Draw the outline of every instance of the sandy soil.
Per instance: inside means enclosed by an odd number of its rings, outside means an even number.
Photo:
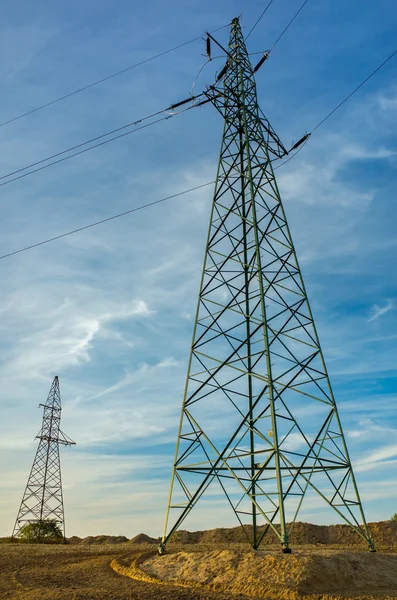
[[[262,551],[254,552],[244,543],[230,543],[228,530],[215,530],[205,533],[206,538],[187,545],[185,540],[167,545],[167,554],[162,557],[155,556],[156,548],[155,544],[123,543],[110,543],[106,536],[95,536],[96,543],[83,543],[55,546],[0,543],[0,600],[217,600],[253,598],[265,600],[293,600],[304,597],[308,600],[326,600],[377,599],[387,597],[397,600],[397,547],[391,546],[390,551],[371,554],[355,546],[342,545],[338,532],[336,544],[323,543],[296,545],[292,555],[281,555],[278,544],[264,547]],[[166,580],[165,585],[126,577],[126,570],[130,574],[132,563],[161,580]],[[383,526],[379,528],[378,540],[390,544],[390,533]],[[109,565],[114,559],[123,567],[117,574]],[[178,587],[175,582],[183,579],[189,587]],[[142,566],[141,562],[149,553],[153,556]],[[312,538],[312,532],[306,533],[307,527],[301,531],[307,537]],[[198,582],[198,587],[190,587],[192,582]]]
[[[242,593],[255,597],[278,598],[296,598],[306,595],[358,596],[365,597],[371,596],[397,598],[397,555],[324,549],[313,550],[301,549],[290,555],[283,555],[274,551],[261,552],[247,551],[243,552],[230,549],[217,550],[209,552],[179,552],[161,557],[156,556],[147,560],[141,565],[141,569],[153,576],[163,580],[194,581],[229,590],[235,593]]]
[[[170,585],[159,587],[118,575],[109,566],[112,559],[128,552],[131,557],[131,545],[127,544],[112,546],[56,546],[9,544],[0,544],[0,600],[155,600],[227,600],[228,596],[181,588]],[[154,549],[148,545],[145,550]]]

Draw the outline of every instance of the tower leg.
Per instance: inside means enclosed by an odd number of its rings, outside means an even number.
[[[162,540],[162,542],[160,542],[158,549],[158,554],[161,556],[165,554],[165,544]]]

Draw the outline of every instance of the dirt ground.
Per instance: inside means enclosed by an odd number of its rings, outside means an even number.
[[[42,545],[0,544],[0,600],[219,600],[245,600],[249,597],[259,600],[295,600],[299,598],[307,600],[379,600],[386,597],[397,600],[397,548],[375,554],[352,547],[319,544],[295,546],[293,555],[282,555],[277,545],[255,553],[244,544],[219,543],[215,544],[196,544],[176,543],[170,544],[164,557],[157,557],[155,545],[126,543],[110,544]],[[162,585],[133,579],[115,572],[109,565],[115,559],[128,569],[136,557],[146,552],[146,558],[140,568],[160,579],[188,580],[206,584],[216,583],[215,587],[181,587],[169,582]]]
[[[230,595],[217,594],[199,590],[191,590],[170,585],[158,587],[147,583],[133,580],[115,573],[110,567],[110,560],[127,552],[132,556],[131,545],[121,544],[114,546],[66,546],[11,544],[0,544],[0,600],[154,600],[226,600]]]

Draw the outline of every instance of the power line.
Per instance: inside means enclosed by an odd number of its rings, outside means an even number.
[[[203,188],[215,183],[214,181],[211,181],[163,198],[117,214],[95,222],[50,238],[41,241],[31,245],[21,248],[17,250],[0,256],[0,260],[7,258],[12,256],[52,242],[91,228],[95,227],[99,225],[125,216],[164,202],[169,200],[186,194]]]
[[[295,158],[298,153],[302,150],[307,143],[308,142],[308,138],[296,151],[294,154],[293,154],[287,159],[280,164],[273,168],[273,170],[276,170],[284,166],[294,158]]]
[[[251,29],[245,38],[247,40],[248,38],[256,27],[267,11],[270,6],[273,2],[275,0],[270,0],[266,7]]]
[[[109,75],[77,89],[71,92],[39,106],[6,121],[0,123],[0,127],[2,127],[48,107],[68,98],[102,83],[120,75],[136,68],[174,51],[201,39],[202,39],[202,35],[201,35],[192,39],[148,58]],[[211,31],[212,34],[228,26],[228,24],[224,25]]]
[[[310,136],[322,125],[340,108],[367,82],[386,64],[397,54],[397,48],[369,75],[351,92],[333,109],[314,127],[309,135]],[[309,140],[309,136],[304,143],[298,148],[296,152],[284,161],[279,165],[273,168],[274,170],[279,169],[293,159],[303,148]]]
[[[274,43],[271,48],[269,52],[274,49],[274,48],[283,36],[307,3],[309,0],[305,0],[298,10],[290,20],[284,29]],[[270,0],[266,7],[252,27],[245,39],[249,39],[248,38],[266,13],[268,9],[274,0]]]
[[[143,209],[166,201],[170,199],[205,187],[214,183],[214,180],[201,185],[153,202],[107,218],[88,225],[42,241],[4,255],[0,256],[0,260],[7,258],[14,255],[54,241],[81,231],[94,227],[98,225],[124,216]],[[385,60],[331,111],[315,126],[311,133],[315,131],[358,91],[363,85],[397,54],[397,49]],[[295,153],[279,165],[274,168],[274,170],[278,169],[284,166],[295,157],[303,148],[307,143],[307,139]],[[101,143],[96,146],[102,145],[120,137],[133,133],[136,129]],[[164,120],[176,115],[168,115],[160,120]],[[142,128],[147,127],[159,120],[140,127]],[[193,105],[181,112],[194,108]],[[78,153],[87,151],[93,148],[88,148]],[[39,170],[51,165],[46,165],[37,170]],[[66,157],[60,160],[65,160],[70,157]],[[23,177],[31,173],[26,174],[19,177]],[[0,185],[4,185],[9,182],[5,182]]]
[[[246,0],[246,1],[243,6],[239,15],[239,19],[241,18],[251,0]]]
[[[347,96],[329,113],[317,124],[312,131],[312,133],[315,131],[327,120],[343,105],[367,82],[389,61],[397,54],[397,49],[390,54],[388,58],[384,61],[365,79]]]
[[[52,159],[72,151],[83,146],[108,136],[112,134],[127,128],[131,127],[151,118],[153,118],[158,115],[164,113],[164,109],[151,114],[137,121],[129,123],[113,130],[95,137],[76,145],[49,156],[45,158],[30,164],[11,172],[7,173],[6,175],[0,176],[0,180],[2,180],[33,167],[48,161]]]
[[[82,150],[80,150],[69,155],[51,162],[26,173],[24,173],[1,183],[0,182],[0,187],[7,185],[15,181],[29,176],[35,173],[67,160],[76,156],[87,152],[91,150],[104,145],[122,137],[129,135],[135,132],[151,126],[160,122],[168,119],[176,115],[168,115],[132,130],[118,135]],[[18,172],[29,168],[28,166],[15,171]],[[0,178],[2,179],[7,177],[10,175],[6,175]],[[40,163],[44,162],[49,159],[43,159]],[[62,154],[68,150],[58,153],[58,155]],[[81,146],[90,142],[85,142],[79,146]]]
[[[274,48],[289,28],[300,13],[306,4],[307,4],[308,0],[305,0],[298,10],[291,19],[287,25],[279,36],[276,40],[271,48],[272,51]]]
[[[146,208],[153,205],[158,204],[167,200],[215,183],[212,181],[179,193],[127,211],[88,225],[42,241],[7,254],[0,256],[0,260],[62,238],[106,222]],[[315,131],[343,105],[370,79],[386,64],[397,54],[397,49],[385,60],[331,111],[313,128],[312,133]],[[152,123],[150,123],[130,132],[127,132],[121,135],[79,152],[85,152],[99,145],[102,145],[120,137],[130,134],[139,129],[150,126],[159,120]],[[285,161],[275,167],[274,170],[278,169],[284,166],[295,157],[303,148],[307,144],[307,139],[302,145],[293,155],[288,157]],[[168,115],[160,120],[164,120],[176,115]],[[195,105],[186,108],[185,111],[195,107]],[[37,170],[39,170],[51,165],[46,165]],[[70,157],[66,157],[60,160],[65,160]],[[19,177],[23,177],[31,173],[26,174]],[[5,182],[0,185],[4,185],[9,182]]]
[[[98,225],[124,216],[143,209],[166,201],[170,199],[210,185],[215,182],[211,181],[201,185],[136,208],[107,218],[88,225],[42,241],[4,255],[0,256],[0,260],[31,249],[51,242]],[[198,105],[192,105],[178,113],[170,114],[133,130],[114,137],[95,145],[53,162],[0,184],[1,186],[26,176],[72,157],[130,134],[181,113],[196,107]],[[342,106],[367,82],[386,64],[397,54],[397,49],[396,49],[350,93],[331,111],[313,128],[311,134],[315,131],[324,123]],[[144,118],[92,139],[70,149],[69,150],[85,145],[91,141],[94,141],[110,134],[157,115],[166,111],[159,111]],[[308,138],[295,153],[282,163],[274,168],[274,170],[278,169],[284,166],[296,156],[301,151],[308,141]],[[30,167],[25,167],[7,175],[9,176]],[[39,164],[53,157],[49,157],[31,165]],[[57,156],[68,151],[66,150],[53,156]],[[0,180],[8,176],[5,174]],[[293,17],[295,18],[300,11]]]
[[[206,187],[215,183],[215,181],[211,181],[203,184],[163,198],[117,214],[70,231],[58,235],[54,237],[43,240],[34,244],[30,245],[0,256],[0,260],[2,260],[10,257],[58,240],[80,232],[128,215],[162,203],[169,200]],[[297,152],[282,163],[274,168],[275,170],[280,168],[295,157],[307,142],[306,142],[297,151]]]
[[[116,132],[132,126],[153,117],[164,113],[167,109],[154,113],[134,122],[130,123],[111,131],[81,143],[31,164],[9,173],[0,177],[0,180],[8,179],[0,183],[0,187],[7,185],[10,183],[28,176],[79,155],[141,130],[176,116],[196,107],[198,105],[192,105],[177,113],[169,114],[144,125],[139,126],[134,129],[105,140],[101,142],[68,155],[48,163],[47,161],[93,142],[108,136]],[[42,163],[47,163],[42,166],[12,178],[7,179],[15,174],[19,173]]]
[[[142,129],[148,127],[168,118],[168,116],[157,120],[145,126],[139,127],[133,130],[79,151],[62,158],[49,163],[50,160],[58,157],[122,130],[133,126],[141,122],[162,114],[164,110],[154,113],[134,122],[131,122],[118,128],[100,135],[35,162],[8,173],[0,177],[0,181],[6,179],[7,181],[0,182],[0,187],[60,163],[76,156]],[[104,81],[133,68],[195,41],[202,38],[198,37],[148,59],[86,86],[78,89],[71,93],[8,121],[0,124],[0,127],[4,125],[43,108]],[[246,37],[247,39],[266,12],[274,0],[270,0],[266,7]],[[302,9],[307,0],[304,3],[276,41],[273,48]],[[48,163],[38,168],[13,178],[9,179],[12,176],[44,163]],[[212,31],[214,32],[218,31],[228,26],[226,25]]]
[[[59,159],[49,162],[52,159],[66,154],[100,139],[107,137],[112,134],[130,127],[163,113],[163,109],[134,122],[131,122],[118,128],[100,135],[35,162],[8,173],[0,177],[0,181],[6,179],[0,185],[1,187],[40,171],[101,146],[106,144],[167,119],[175,115],[170,115],[157,120],[128,132],[113,137],[109,139]],[[128,70],[134,68],[134,66],[130,67],[75,91],[70,94],[27,113],[12,120],[15,120],[42,108],[94,85]],[[139,63],[136,66],[140,65],[188,44],[201,38],[195,38],[191,40]],[[276,45],[308,0],[306,0],[294,16],[273,45],[272,49]],[[270,0],[266,7],[246,37],[248,38],[274,0]],[[41,164],[43,166],[9,179],[14,175],[21,173]],[[217,31],[226,27],[226,25],[212,31]],[[194,99],[199,98],[201,94],[193,98]],[[3,122],[0,126],[7,124]],[[184,110],[189,110],[191,107]]]

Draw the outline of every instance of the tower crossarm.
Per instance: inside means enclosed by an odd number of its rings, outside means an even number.
[[[261,127],[267,138],[269,152],[274,158],[274,160],[283,158],[290,153],[285,147],[266,116],[265,116],[257,105],[256,107],[245,107],[247,115],[256,121],[259,127]],[[223,88],[219,85],[214,85],[207,88],[203,93],[212,103],[226,121],[232,120],[227,113],[227,108],[232,101],[240,111],[242,106],[238,96],[237,99],[234,92],[225,92]]]
[[[64,439],[60,437],[53,437],[46,435],[38,435],[37,434],[36,439],[44,440],[48,442],[54,442],[64,446],[71,446],[77,444],[73,441],[68,439]]]

